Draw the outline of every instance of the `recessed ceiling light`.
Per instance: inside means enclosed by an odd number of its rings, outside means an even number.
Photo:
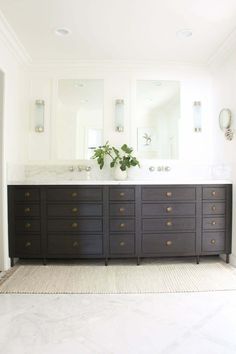
[[[66,36],[72,33],[71,32],[69,29],[65,28],[56,28],[54,32],[55,32],[56,35],[61,36]]]
[[[176,33],[176,36],[180,38],[188,38],[192,36],[193,34],[191,29],[180,29],[182,30],[178,30]]]

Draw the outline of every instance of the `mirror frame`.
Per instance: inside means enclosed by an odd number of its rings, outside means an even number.
[[[77,75],[61,76],[57,76],[52,79],[51,99],[52,103],[52,107],[50,135],[51,142],[50,147],[50,152],[51,160],[56,161],[64,162],[75,161],[73,160],[80,161],[89,161],[91,160],[84,157],[73,158],[67,159],[69,158],[61,158],[58,153],[57,144],[57,138],[56,131],[55,127],[57,122],[57,109],[58,101],[59,83],[61,80],[92,81],[96,80],[97,81],[101,81],[103,85],[103,91],[102,89],[103,97],[103,106],[102,104],[103,110],[102,121],[103,127],[102,140],[104,144],[105,135],[104,130],[105,132],[105,93],[104,95],[105,89],[105,80],[103,76],[99,75],[92,75],[91,77],[87,75],[85,77],[82,73],[81,75],[75,74]]]

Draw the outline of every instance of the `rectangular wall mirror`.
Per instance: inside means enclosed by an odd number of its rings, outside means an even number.
[[[58,81],[58,89],[56,115],[56,123],[55,127],[56,131],[56,148],[57,158],[62,159],[89,159],[93,154],[94,149],[103,144],[103,103],[104,99],[103,80],[90,80],[68,79],[63,79]]]
[[[135,128],[137,143],[137,150],[139,158],[178,159],[178,147],[180,108],[180,83],[176,81],[143,80],[142,80],[137,81],[136,94],[136,111]]]

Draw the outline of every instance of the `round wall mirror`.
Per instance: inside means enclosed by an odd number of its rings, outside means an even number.
[[[221,130],[225,130],[230,128],[231,126],[231,119],[232,115],[230,109],[227,109],[225,108],[221,110],[219,116],[219,125],[221,129]]]

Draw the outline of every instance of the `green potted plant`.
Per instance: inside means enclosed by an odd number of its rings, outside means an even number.
[[[97,160],[97,161],[101,170],[103,167],[105,162],[105,158],[108,157],[111,159],[110,166],[112,168],[114,168],[114,178],[117,180],[125,180],[127,177],[127,170],[132,167],[139,166],[140,168],[140,164],[136,157],[132,155],[133,149],[127,146],[127,144],[123,144],[120,149],[115,148],[114,146],[110,146],[108,140],[105,145],[95,149],[94,154],[92,158]]]

